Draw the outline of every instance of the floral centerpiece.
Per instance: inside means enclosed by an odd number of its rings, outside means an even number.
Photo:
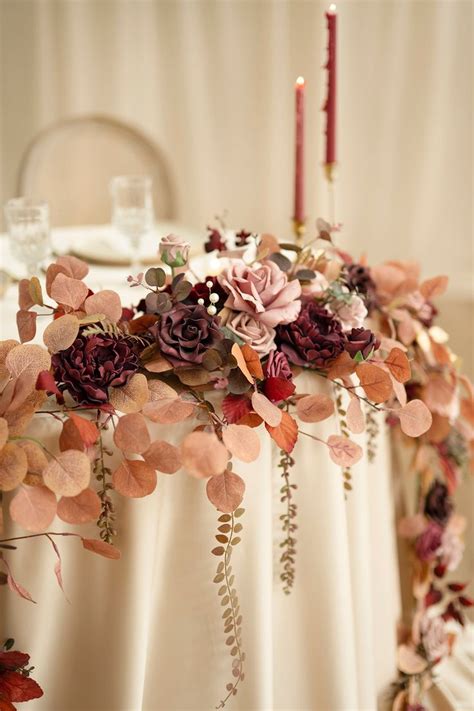
[[[5,584],[28,601],[33,598],[16,578],[14,547],[32,536],[43,536],[57,554],[56,576],[62,585],[59,536],[79,538],[86,549],[112,559],[121,557],[114,543],[118,525],[114,505],[115,496],[144,497],[155,491],[158,473],[170,475],[183,468],[190,476],[205,480],[205,494],[218,512],[215,583],[222,604],[225,642],[232,658],[231,677],[219,706],[223,707],[244,679],[242,621],[231,557],[241,538],[245,483],[233,466],[258,459],[262,438],[269,437],[280,452],[282,514],[281,577],[284,593],[291,593],[296,573],[297,484],[291,480],[298,437],[309,436],[341,469],[344,495],[353,488],[351,469],[365,454],[352,436],[367,431],[367,456],[373,459],[381,415],[398,438],[413,443],[413,468],[421,476],[419,513],[400,522],[402,534],[413,540],[416,608],[412,629],[400,647],[400,676],[394,701],[398,708],[419,708],[422,691],[429,683],[434,665],[449,649],[454,637],[446,631],[447,621],[463,622],[462,608],[472,603],[459,582],[442,585],[445,572],[457,566],[462,550],[462,520],[455,514],[451,497],[460,480],[473,434],[473,390],[456,368],[456,360],[446,344],[446,335],[432,323],[437,312],[432,300],[446,288],[445,276],[420,282],[418,266],[394,261],[371,269],[337,248],[330,225],[319,219],[314,237],[303,247],[278,242],[273,236],[211,228],[204,248],[222,260],[218,275],[198,277],[189,263],[189,245],[174,235],[163,238],[158,249],[163,264],[128,278],[130,288],[141,291],[133,307],[123,306],[117,292],[106,289],[93,293],[86,284],[88,265],[71,256],[61,256],[46,271],[45,294],[38,278],[20,281],[17,321],[20,341],[11,340],[0,343],[0,490],[9,494],[9,516],[27,533],[0,541]],[[61,431],[53,451],[33,436],[32,424],[39,415],[60,420]],[[186,421],[190,427],[179,446],[151,435],[150,423],[168,425]],[[53,533],[49,529],[56,516],[71,526],[97,521],[99,538],[85,538],[74,532]],[[297,377],[305,369],[329,385],[331,394],[301,390]],[[335,432],[324,438],[305,431],[305,424],[331,419]],[[123,454],[120,464],[112,469],[104,436],[112,427],[114,445]],[[33,344],[39,315],[49,315],[42,345]],[[19,701],[0,685],[0,700]]]

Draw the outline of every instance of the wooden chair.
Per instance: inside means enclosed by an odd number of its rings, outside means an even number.
[[[112,176],[126,174],[147,174],[153,178],[153,191],[155,215],[160,219],[174,219],[174,197],[170,177],[164,157],[148,138],[131,126],[106,116],[87,115],[63,120],[47,128],[36,136],[27,149],[20,166],[18,182],[18,195],[44,199],[50,204],[52,226],[103,224],[110,221],[111,205],[109,183]]]

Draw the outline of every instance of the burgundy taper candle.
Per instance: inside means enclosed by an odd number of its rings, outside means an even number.
[[[337,105],[336,101],[337,95],[337,21],[336,6],[332,3],[325,15],[327,20],[328,34],[328,55],[326,67],[328,75],[327,90],[327,94],[324,109],[326,113],[326,143],[325,162],[326,166],[331,166],[336,163],[336,111]]]
[[[304,102],[305,82],[302,76],[297,78],[295,86],[295,175],[294,198],[294,218],[295,222],[301,224],[305,222],[304,205]]]

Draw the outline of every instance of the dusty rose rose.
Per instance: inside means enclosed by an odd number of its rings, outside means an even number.
[[[440,617],[432,617],[424,614],[420,622],[420,628],[421,640],[425,649],[428,658],[431,662],[444,656],[449,652],[449,648],[448,639],[445,627],[445,621]]]
[[[269,357],[264,367],[264,372],[265,378],[275,377],[290,381],[293,379],[293,375],[287,356],[282,351],[272,350],[269,355]]]
[[[419,559],[423,561],[428,561],[432,560],[436,557],[438,549],[440,548],[443,530],[438,524],[431,522],[424,531],[418,538],[415,545],[416,553]]]
[[[169,235],[162,238],[159,245],[159,253],[163,262],[171,267],[176,268],[186,265],[189,256],[190,244],[182,238],[172,234]]]
[[[361,328],[368,313],[367,309],[362,299],[358,296],[352,294],[350,301],[346,301],[342,298],[338,299],[333,299],[328,305],[329,310],[336,315],[341,324],[343,331],[349,331],[354,328]]]
[[[296,319],[301,309],[301,287],[297,280],[288,281],[286,274],[272,261],[268,261],[258,267],[248,267],[240,261],[235,261],[219,277],[220,284],[228,294],[225,306],[235,311],[242,311],[248,313],[268,327],[274,327],[279,324],[287,324]]]
[[[219,328],[219,321],[208,314],[204,306],[179,304],[171,310],[163,314],[160,322],[150,330],[156,338],[161,351],[167,359],[176,367],[187,365],[187,366],[200,364],[206,351],[214,346],[223,338]]]
[[[457,568],[461,561],[465,547],[463,541],[449,529],[445,529],[442,536],[440,548],[438,550],[438,554],[441,559],[441,564],[451,571]]]
[[[319,272],[316,272],[315,278],[308,283],[303,284],[301,287],[301,299],[303,303],[305,302],[314,300],[314,298],[322,295],[328,287],[329,283],[325,276]]]
[[[242,311],[232,311],[228,309],[224,309],[220,314],[221,324],[225,326],[249,345],[258,353],[263,356],[267,354],[276,347],[274,341],[276,333],[274,328],[269,327],[264,323],[256,319],[249,313]]]

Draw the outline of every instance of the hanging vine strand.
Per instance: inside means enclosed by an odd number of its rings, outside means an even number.
[[[285,594],[289,595],[294,583],[295,573],[296,538],[293,535],[297,528],[297,524],[294,521],[297,514],[297,506],[293,501],[293,494],[297,488],[296,484],[290,482],[290,471],[295,463],[294,457],[281,449],[280,456],[280,460],[278,467],[282,469],[281,473],[284,483],[280,490],[281,496],[280,501],[286,504],[286,512],[280,516],[284,538],[279,545],[282,550],[280,561],[283,567],[280,577],[283,583],[283,590]]]

